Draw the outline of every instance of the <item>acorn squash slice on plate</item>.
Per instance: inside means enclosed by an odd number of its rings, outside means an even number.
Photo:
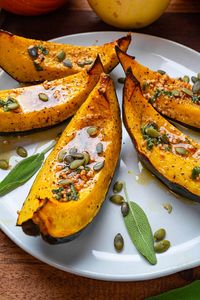
[[[91,65],[99,54],[104,67],[104,72],[109,73],[118,63],[118,59],[115,50],[115,46],[118,45],[122,50],[126,51],[131,41],[131,35],[129,34],[115,41],[99,46],[80,46],[65,44],[60,44],[56,43],[30,39],[14,35],[10,33],[0,30],[0,67],[12,77],[20,82],[32,82],[48,80],[52,80],[80,72],[83,68],[88,70]]]
[[[143,96],[139,84],[137,84],[132,76],[132,71],[129,69],[125,83],[123,95],[123,117],[126,128],[135,146],[137,152],[140,159],[152,173],[156,175],[169,189],[185,197],[200,202],[200,145],[196,142],[181,132],[160,115]]]
[[[142,91],[143,95],[152,105],[158,112],[167,117],[187,127],[191,127],[195,129],[200,129],[200,91],[197,95],[192,92],[192,85],[183,81],[169,77],[167,74],[160,74],[159,72],[153,71],[139,63],[135,58],[127,54],[117,47],[116,46],[116,51],[120,62],[125,72],[125,74],[129,67],[131,68],[132,72],[135,77],[139,81]]]
[[[51,243],[56,243],[68,241],[74,238],[92,221],[99,210],[104,200],[114,173],[119,156],[121,147],[121,123],[118,103],[113,82],[108,75],[102,74],[100,79],[97,85],[66,128],[54,149],[48,157],[36,178],[28,196],[18,216],[17,225],[22,225],[24,232],[29,234],[37,232],[37,228],[45,240]]]
[[[66,119],[75,114],[78,109],[86,99],[99,80],[100,75],[103,71],[103,67],[99,57],[98,56],[93,65],[89,70],[83,70],[77,74],[52,81],[46,81],[42,84],[9,90],[0,90],[0,132],[3,133],[24,131],[51,126],[61,122]]]

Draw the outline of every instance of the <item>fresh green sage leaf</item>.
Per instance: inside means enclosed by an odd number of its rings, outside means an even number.
[[[124,221],[128,232],[131,239],[137,250],[153,265],[157,263],[157,261],[154,249],[154,243],[152,231],[149,222],[145,213],[142,209],[137,203],[130,201],[128,195],[126,187],[126,185],[124,182],[124,190],[125,196],[129,206],[129,211],[128,215],[124,217]]]
[[[53,148],[56,142],[53,142],[50,146],[40,153],[33,155],[22,160],[12,169],[9,173],[0,183],[0,197],[10,192],[18,187],[22,185],[30,179],[40,168],[43,162],[45,157],[45,153],[46,153],[51,149]]]

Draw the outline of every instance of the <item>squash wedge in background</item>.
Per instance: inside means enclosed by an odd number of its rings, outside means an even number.
[[[120,112],[113,82],[109,75],[102,74],[97,85],[66,128],[54,149],[45,162],[35,180],[28,196],[19,214],[18,218],[17,225],[21,225],[24,231],[29,234],[34,234],[38,229],[44,239],[50,243],[58,243],[68,241],[74,238],[92,221],[99,210],[105,198],[118,161],[121,147],[121,127]]]
[[[131,35],[129,34],[115,41],[99,46],[78,46],[66,44],[60,44],[56,43],[30,39],[14,35],[10,33],[0,30],[0,67],[12,77],[20,82],[32,82],[48,80],[52,80],[80,72],[83,68],[88,70],[91,65],[99,54],[104,67],[104,72],[109,73],[118,63],[118,61],[115,50],[115,46],[117,45],[124,51],[126,51],[131,41]]]
[[[63,121],[64,120],[75,114],[78,109],[86,99],[99,80],[100,75],[103,71],[103,67],[99,57],[99,55],[89,70],[83,70],[77,74],[72,75],[64,78],[51,81],[46,81],[42,84],[9,90],[0,90],[0,132],[3,133],[24,131],[51,126]]]
[[[160,115],[143,96],[141,92],[140,86],[135,82],[130,69],[125,82],[123,98],[123,117],[126,128],[134,144],[139,157],[146,167],[154,174],[171,190],[191,200],[200,201],[200,145],[181,132]]]
[[[171,78],[166,74],[160,74],[159,72],[153,71],[137,62],[134,57],[128,55],[117,47],[116,46],[116,51],[120,62],[125,72],[130,68],[131,68],[133,74],[140,84],[143,94],[157,111],[163,115],[173,120],[178,122],[187,127],[191,127],[195,129],[200,129],[200,94],[192,94],[192,85],[183,81],[176,79]]]

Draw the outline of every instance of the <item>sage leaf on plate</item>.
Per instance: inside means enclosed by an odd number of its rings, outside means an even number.
[[[10,192],[18,187],[22,185],[30,179],[40,168],[44,160],[45,156],[45,155],[49,150],[53,148],[56,142],[54,140],[49,147],[48,147],[43,151],[41,153],[35,154],[20,161],[9,173],[0,183],[0,197]]]
[[[126,198],[127,203],[128,201],[129,207],[129,211],[128,215],[124,217],[124,221],[128,232],[131,239],[137,250],[153,265],[157,263],[157,261],[154,249],[154,243],[152,231],[147,217],[145,213],[142,209],[137,203],[130,201],[128,195],[126,187],[126,185],[124,182],[124,190]]]

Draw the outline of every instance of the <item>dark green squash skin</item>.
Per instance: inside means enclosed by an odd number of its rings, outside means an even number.
[[[128,125],[125,113],[124,112],[124,100],[123,102],[123,121],[127,131],[134,145],[137,152],[139,158],[142,163],[146,166],[148,170],[152,173],[163,183],[172,191],[186,198],[200,203],[200,197],[192,193],[184,187],[174,182],[170,181],[159,172],[158,171],[152,164],[148,158],[141,152],[139,151],[137,143],[134,137],[128,127]]]

